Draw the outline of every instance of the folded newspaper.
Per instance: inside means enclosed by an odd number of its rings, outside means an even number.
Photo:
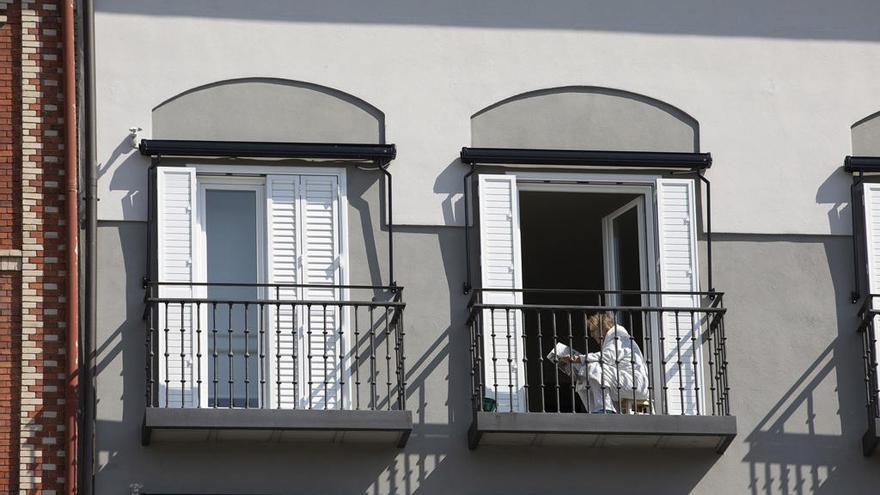
[[[583,357],[584,355],[564,344],[558,341],[555,348],[548,353],[547,359],[555,363],[559,362],[560,358],[567,357],[571,356],[581,358],[580,361],[583,361]]]
[[[576,379],[573,375],[574,367],[570,362],[560,361],[561,358],[570,356],[582,358],[578,361],[585,362],[584,355],[564,344],[557,342],[555,347],[547,356],[548,360],[556,364],[561,371],[574,379]]]

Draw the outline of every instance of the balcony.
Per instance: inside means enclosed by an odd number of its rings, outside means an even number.
[[[863,438],[863,454],[868,457],[874,452],[880,440],[880,401],[878,401],[878,363],[876,331],[880,314],[880,310],[873,309],[875,298],[880,296],[876,294],[871,294],[866,298],[866,302],[859,312],[860,321],[859,330],[862,339],[864,374],[866,397],[867,430]]]
[[[402,287],[322,285],[146,283],[145,310],[146,405],[142,441],[146,445],[155,440],[213,441],[231,439],[263,441],[391,442],[403,447],[412,429],[412,414],[404,408],[406,395]]]
[[[555,445],[710,448],[721,454],[736,435],[736,418],[731,416],[724,320],[723,294],[622,291],[476,289],[469,305],[469,319],[473,414],[468,443],[472,449],[480,445]]]

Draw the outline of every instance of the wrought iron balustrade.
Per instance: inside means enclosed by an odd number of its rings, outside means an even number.
[[[730,416],[730,394],[722,293],[620,291],[477,289],[469,304],[470,347],[473,407],[475,411],[505,413],[619,413],[654,415]],[[571,349],[575,358],[563,357]]]
[[[878,361],[877,328],[880,323],[880,309],[875,308],[875,302],[880,300],[880,294],[869,294],[859,312],[860,322],[858,330],[862,341],[862,358],[864,369],[864,382],[866,398],[866,408],[868,423],[868,430],[863,439],[863,450],[865,455],[870,455],[876,447],[880,433],[880,384],[878,384]]]
[[[147,282],[145,299],[146,404],[150,408],[310,409],[317,410],[405,410],[404,304],[402,287],[353,285],[229,284]]]

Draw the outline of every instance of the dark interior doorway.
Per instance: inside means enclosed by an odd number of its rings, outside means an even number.
[[[602,221],[605,217],[640,197],[636,194],[548,191],[520,191],[520,227],[524,289],[540,289],[542,292],[525,292],[522,303],[538,305],[591,305],[614,304],[605,294],[570,293],[560,289],[574,289],[603,291],[607,288],[604,242],[613,242],[617,253],[616,274],[620,290],[644,290],[640,273],[639,222],[636,210],[627,211],[614,218],[613,239],[606,239]],[[587,311],[548,311],[528,311],[523,314],[527,364],[528,402],[530,411],[565,412],[584,412],[584,407],[574,392],[570,379],[545,358],[558,340],[582,353],[599,351],[599,345],[588,339],[586,329]],[[643,322],[638,318],[628,318],[628,314],[618,313],[618,317],[643,348]],[[616,302],[625,306],[641,305],[640,295],[624,295]],[[641,239],[648,239],[647,233],[642,233]]]

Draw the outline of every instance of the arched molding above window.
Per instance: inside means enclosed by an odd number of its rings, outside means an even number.
[[[537,90],[514,96],[488,106],[471,116],[472,146],[491,148],[516,148],[627,151],[699,152],[699,125],[697,120],[677,107],[653,98],[617,89],[583,86],[571,86]]]
[[[880,156],[880,111],[863,118],[851,126],[852,139],[852,154],[858,156]]]
[[[161,103],[152,110],[152,135],[154,139],[331,143],[363,143],[380,144],[385,142],[385,118],[383,112],[357,97],[328,87],[297,81],[269,78],[247,78],[219,81],[188,90]]]

